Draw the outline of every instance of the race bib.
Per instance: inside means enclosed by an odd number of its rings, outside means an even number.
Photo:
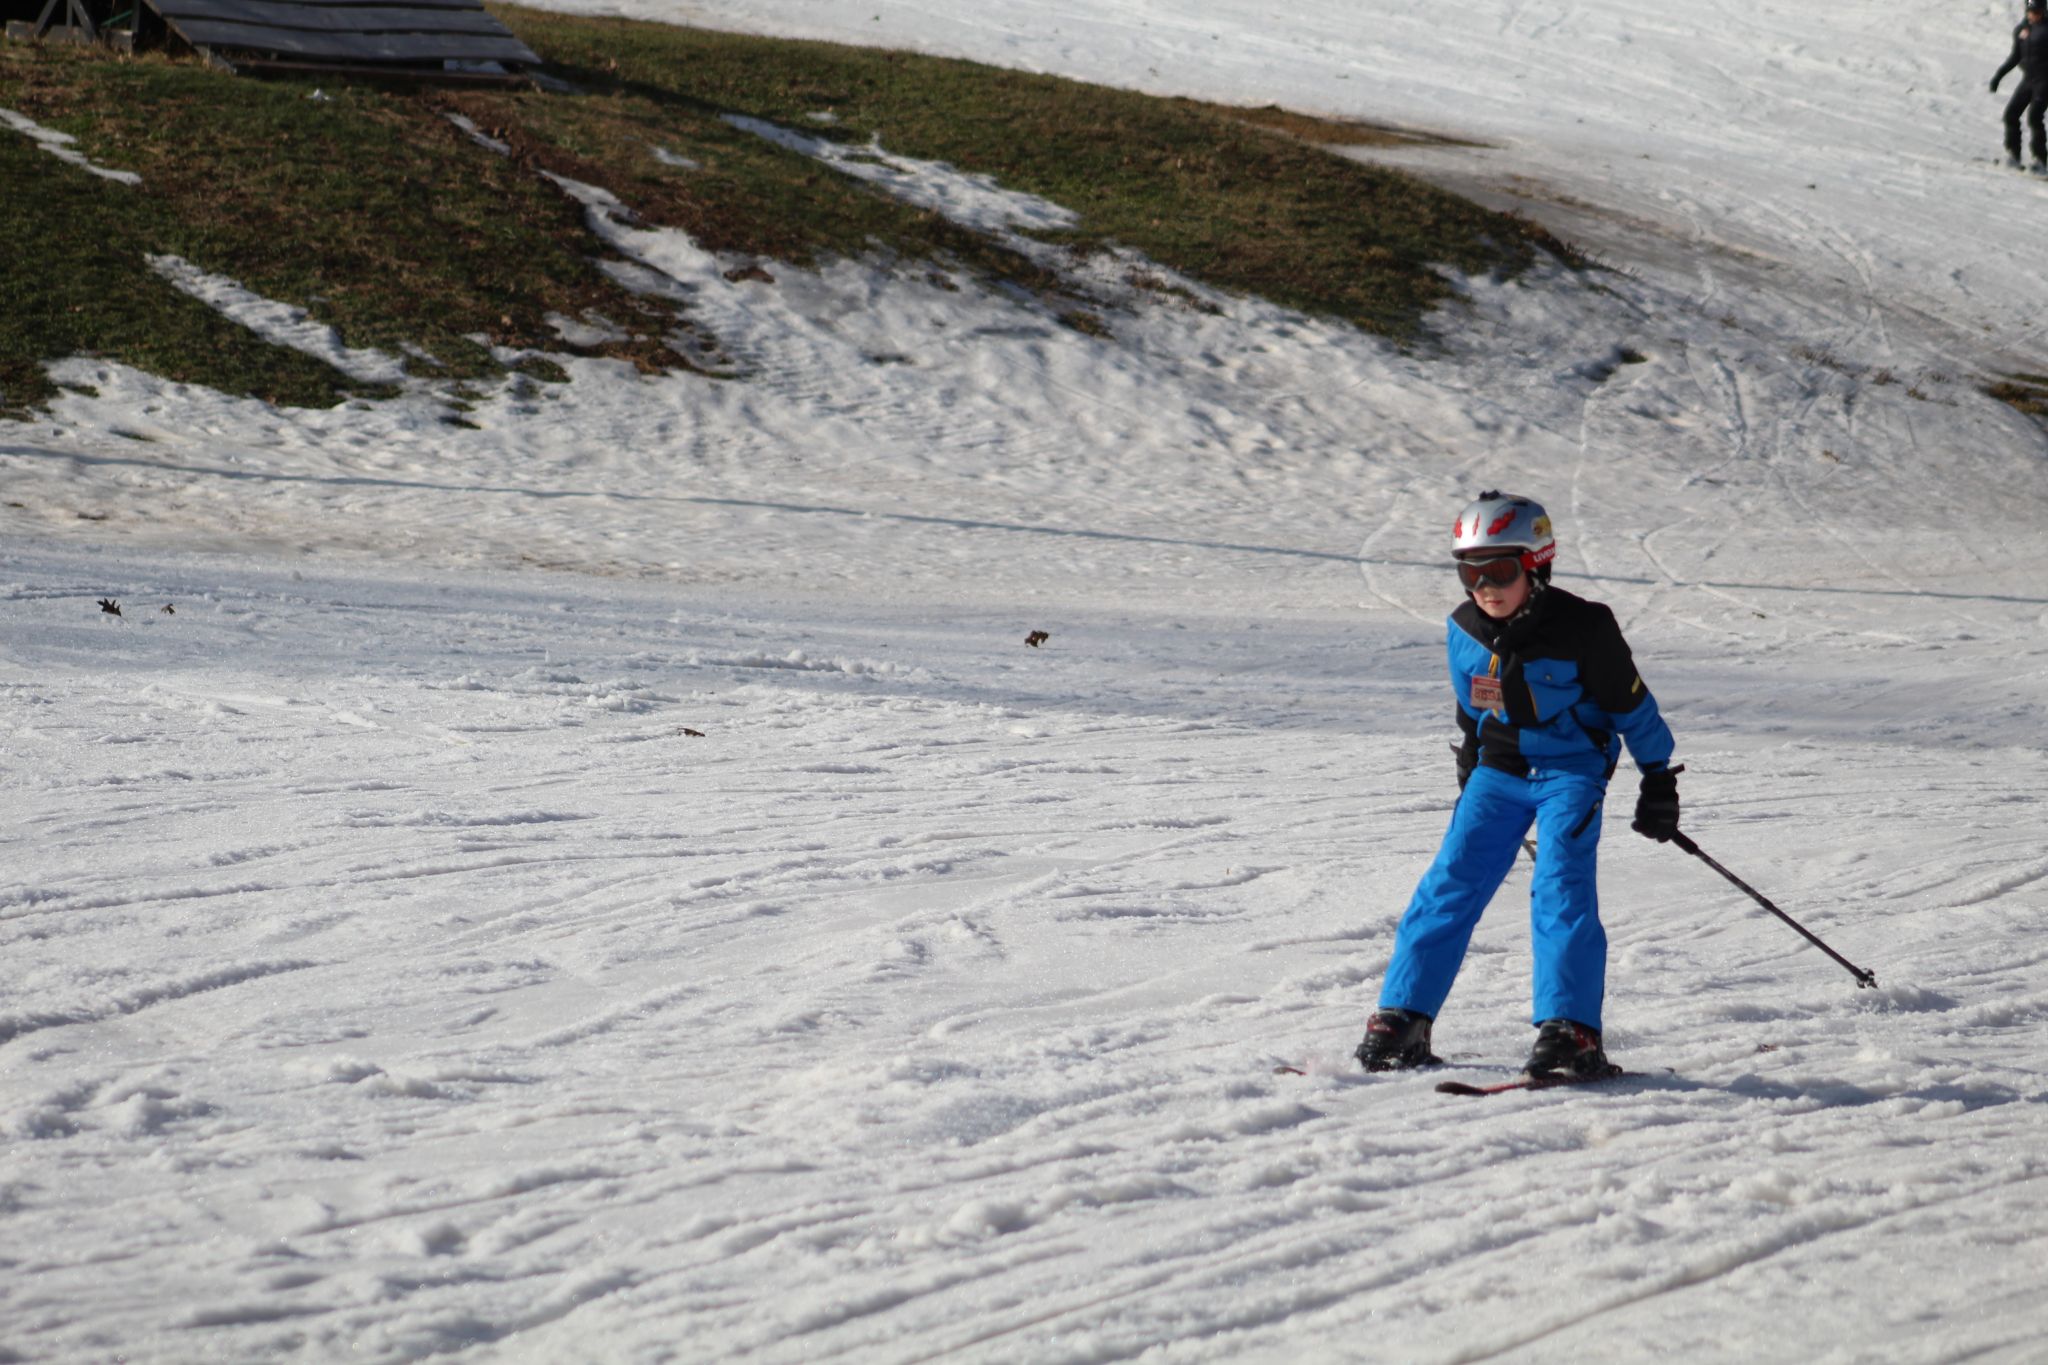
[[[1503,703],[1503,694],[1500,679],[1489,675],[1473,675],[1470,680],[1471,702],[1477,708],[1485,710],[1501,710]]]

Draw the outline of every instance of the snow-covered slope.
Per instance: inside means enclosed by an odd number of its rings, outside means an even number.
[[[1720,6],[1691,31],[1646,6],[1294,6],[820,7],[678,6],[666,16],[907,42],[1148,86],[1482,133],[1503,146],[1435,169],[1505,187],[1510,162],[1589,209],[1621,274],[1472,283],[1425,357],[1249,301],[1138,311],[1091,339],[995,298],[843,267],[734,283],[689,242],[592,214],[651,291],[684,289],[755,376],[743,384],[581,365],[567,388],[507,387],[453,427],[434,392],[314,414],[226,401],[80,357],[51,420],[0,428],[0,1360],[1482,1360],[2037,1360],[2048,1331],[2048,1030],[2043,511],[2040,431],[1974,390],[1975,369],[2028,346],[2043,284],[2009,240],[2041,191],[1964,165],[1967,60],[2002,56],[1998,16]],[[1641,1076],[1604,1091],[1463,1099],[1349,1064],[1399,913],[1451,807],[1443,535],[1465,496],[1494,482],[1543,498],[1560,522],[1562,583],[1614,604],[1680,738],[1688,830],[1883,984],[1868,991],[1700,864],[1629,835],[1618,781],[1604,867],[1614,1053]],[[1522,871],[1481,930],[1437,1037],[1460,1078],[1504,1075],[1528,1044]],[[1819,164],[1897,167],[1923,123],[1926,180],[1861,207],[1869,175],[1804,189]],[[1860,109],[1829,136],[1775,82]],[[1308,54],[1367,96],[1307,99]],[[1881,117],[1892,61],[1934,74]],[[264,326],[269,307],[195,274],[190,281]]]
[[[1799,645],[1639,616],[1633,625],[1686,742],[1690,828],[1884,984],[1869,992],[1700,867],[1612,826],[1605,895],[1614,948],[1611,1044],[1643,1076],[1602,1093],[1468,1100],[1432,1093],[1433,1076],[1363,1079],[1347,1063],[1398,912],[1451,803],[1437,645],[1401,613],[1062,604],[1002,611],[807,603],[555,577],[293,572],[252,563],[48,550],[9,554],[4,1008],[5,1344],[24,1360],[409,1359],[453,1350],[503,1360],[1118,1359],[1169,1344],[1176,1359],[1304,1359],[1642,1359],[1647,1341],[1683,1359],[2029,1359],[2040,1345],[2044,1199],[2043,768],[2023,716],[2040,704],[2039,657],[2008,653],[2004,698],[1959,705],[1997,649],[1934,617],[1992,605],[1911,598],[1890,639]],[[1459,1077],[1503,1075],[1528,1043],[1521,873],[1483,929],[1438,1035]],[[1835,599],[1818,585],[1773,599],[1822,614]]]

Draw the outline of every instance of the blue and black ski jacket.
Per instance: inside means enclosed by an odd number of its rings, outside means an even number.
[[[1646,772],[1667,767],[1674,749],[1674,738],[1637,670],[1629,648],[1610,608],[1546,585],[1523,612],[1505,623],[1491,619],[1468,598],[1449,618],[1447,651],[1459,722],[1465,737],[1459,756],[1461,775],[1477,764],[1525,777],[1543,769],[1608,777],[1614,771],[1623,741],[1639,768]]]

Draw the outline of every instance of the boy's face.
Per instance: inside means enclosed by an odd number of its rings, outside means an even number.
[[[1486,614],[1493,619],[1506,619],[1516,614],[1527,603],[1531,590],[1529,580],[1526,574],[1505,589],[1488,584],[1473,592],[1475,600]]]
[[[1483,577],[1470,591],[1474,600],[1485,614],[1496,620],[1511,618],[1526,605],[1532,590],[1529,574],[1524,570],[1516,574],[1513,581],[1504,585]],[[1517,556],[1501,556],[1503,560],[1513,560]]]

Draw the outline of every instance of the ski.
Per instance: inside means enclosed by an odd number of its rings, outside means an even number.
[[[1611,1065],[1606,1071],[1592,1076],[1582,1077],[1567,1073],[1550,1072],[1535,1074],[1526,1073],[1511,1081],[1481,1086],[1450,1080],[1439,1082],[1435,1088],[1440,1093],[1473,1096],[1491,1095],[1516,1090],[1539,1090],[1562,1086],[1594,1084],[1633,1075],[1619,1067]]]

